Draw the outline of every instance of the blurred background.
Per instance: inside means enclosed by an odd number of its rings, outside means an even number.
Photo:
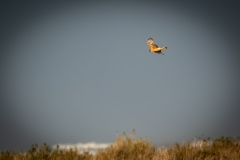
[[[213,137],[228,136],[236,137],[240,135],[240,119],[239,112],[240,97],[239,53],[238,48],[240,23],[239,18],[240,12],[239,7],[235,1],[203,1],[199,2],[185,1],[156,1],[152,0],[144,1],[101,1],[90,0],[86,1],[71,1],[65,2],[57,1],[1,2],[0,51],[0,144],[0,150],[12,149],[17,151],[28,149],[35,143],[41,144],[45,141],[48,145],[85,143],[104,144],[112,143],[116,137],[124,132],[129,133],[135,128],[137,137],[148,138],[156,145],[164,145],[176,142],[191,141],[197,136]],[[147,52],[149,48],[146,43],[151,36],[159,46],[168,46],[168,50],[164,51],[165,56]]]

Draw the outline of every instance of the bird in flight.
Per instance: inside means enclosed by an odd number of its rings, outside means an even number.
[[[147,45],[150,47],[149,52],[154,52],[158,54],[163,54],[164,56],[164,53],[162,53],[162,50],[166,50],[168,48],[166,47],[157,47],[159,46],[155,44],[153,38],[149,38],[147,42]]]

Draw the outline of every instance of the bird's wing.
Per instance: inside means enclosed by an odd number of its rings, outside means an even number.
[[[151,44],[149,45],[151,49],[154,49],[158,48],[158,45],[154,44]]]

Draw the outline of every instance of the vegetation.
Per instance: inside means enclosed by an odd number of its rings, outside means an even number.
[[[152,145],[151,141],[140,139],[134,139],[134,130],[132,133],[127,135],[125,134],[119,137],[117,137],[114,143],[105,149],[99,150],[94,154],[92,154],[88,151],[86,151],[79,153],[77,148],[67,149],[60,150],[58,145],[55,150],[53,149],[45,143],[41,146],[36,145],[32,145],[31,149],[26,152],[21,152],[5,151],[0,152],[0,160],[65,160],[229,160],[236,160],[240,159],[240,145],[238,141],[228,137],[221,137],[215,140],[198,138],[200,139],[193,141],[195,142],[184,143],[181,145],[177,143],[173,147],[166,149],[158,149]]]

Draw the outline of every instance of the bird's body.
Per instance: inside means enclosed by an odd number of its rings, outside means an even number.
[[[157,47],[159,46],[155,44],[152,38],[149,38],[147,42],[147,45],[150,47],[149,52],[153,52],[158,54],[162,54],[165,55],[160,51],[165,50],[167,49],[167,47]]]

